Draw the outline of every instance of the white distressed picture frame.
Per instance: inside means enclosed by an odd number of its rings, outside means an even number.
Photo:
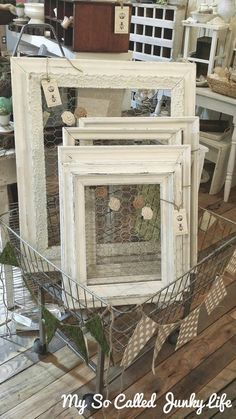
[[[189,168],[189,179],[190,177],[190,146],[101,146],[97,147],[91,146],[79,147],[59,147],[59,176],[60,194],[62,254],[62,268],[67,274],[80,283],[89,287],[91,291],[113,304],[124,304],[124,298],[128,296],[127,303],[134,303],[146,298],[159,290],[176,277],[176,270],[180,260],[184,266],[188,259],[188,255],[183,246],[178,246],[174,232],[174,224],[173,219],[174,207],[173,203],[182,198],[181,194],[190,195],[189,189],[183,189],[182,167],[186,164]],[[140,283],[137,288],[134,283],[115,282],[116,286],[108,284],[89,285],[86,276],[85,224],[84,203],[84,185],[123,184],[136,184],[138,183],[157,183],[161,185],[161,224],[162,276],[161,280]],[[69,286],[65,281],[65,290]]]
[[[48,77],[56,81],[59,87],[86,89],[163,89],[171,91],[171,116],[193,115],[195,111],[195,65],[187,63],[156,63],[91,60],[72,60],[72,64],[66,60],[55,58],[45,59],[14,57],[11,61],[12,75],[16,157],[17,163],[17,177],[22,180],[18,185],[18,189],[21,236],[48,259],[53,260],[56,264],[60,265],[60,246],[48,246],[47,200],[46,187],[43,124],[41,86],[42,79]]]
[[[171,118],[158,118],[116,117],[112,118],[84,118],[80,119],[80,127],[65,128],[63,131],[63,145],[74,145],[78,142],[82,145],[92,145],[95,140],[126,140],[131,139],[140,140],[144,139],[148,140],[159,141],[163,144],[182,144],[191,145],[192,160],[191,179],[191,208],[188,221],[189,222],[191,234],[190,265],[193,266],[197,263],[197,242],[198,220],[198,189],[200,181],[199,177],[200,167],[199,138],[199,117]]]

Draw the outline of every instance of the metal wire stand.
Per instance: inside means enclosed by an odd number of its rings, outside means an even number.
[[[38,300],[38,304],[41,309],[44,305],[46,300],[52,301],[64,307],[66,313],[65,318],[69,317],[83,328],[86,321],[97,313],[102,314],[102,319],[106,335],[112,342],[112,358],[114,365],[118,365],[130,338],[141,316],[140,306],[129,306],[109,307],[107,302],[92,292],[85,286],[78,283],[44,257],[19,236],[19,221],[18,208],[0,217],[0,225],[4,230],[14,248],[24,281],[31,292]],[[236,247],[236,223],[208,211],[200,209],[199,214],[199,259],[198,264],[182,276],[141,304],[142,311],[158,323],[163,324],[175,322],[185,317],[192,310],[200,304],[216,278],[224,273],[225,269],[230,261],[230,272],[236,272],[236,258],[232,257]],[[96,366],[90,359],[89,366],[96,374],[96,393],[103,393],[104,387],[103,377],[104,373],[104,354],[99,350]],[[40,335],[35,344],[35,349],[42,353],[46,351],[44,326],[40,318]],[[61,332],[56,333],[80,358],[83,358],[77,347]],[[121,368],[116,367],[113,372],[110,368],[110,376],[107,385],[111,383],[121,372]],[[153,341],[151,339],[140,354],[139,358],[153,347]],[[65,277],[69,285],[69,290],[64,289],[63,284]]]

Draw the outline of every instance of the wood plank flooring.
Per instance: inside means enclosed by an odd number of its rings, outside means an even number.
[[[232,401],[232,407],[222,413],[215,409],[204,408],[200,419],[233,419],[236,415],[236,278],[230,274],[225,279],[228,293],[223,303],[209,316],[202,310],[199,322],[199,332],[197,337],[176,352],[170,343],[166,342],[157,358],[155,377],[151,371],[152,351],[135,362],[125,373],[123,377],[123,391],[127,397],[132,399],[135,393],[143,392],[148,400],[153,392],[157,394],[157,405],[155,409],[128,408],[120,411],[119,419],[127,418],[158,419],[166,418],[177,419],[190,419],[200,417],[190,408],[173,409],[169,414],[163,414],[163,407],[166,401],[166,392],[173,391],[175,398],[187,399],[192,393],[196,393],[196,398],[206,402],[210,395],[215,392],[220,395],[226,393],[228,398]],[[1,338],[0,345],[0,418],[7,419],[52,419],[56,418],[79,419],[85,417],[114,419],[118,418],[118,411],[113,407],[92,413],[86,412],[82,417],[76,408],[63,408],[62,404],[61,395],[71,393],[81,395],[95,390],[95,374],[55,337],[50,346],[50,353],[45,356],[39,356],[31,350],[34,334],[30,335],[12,336],[13,343]],[[199,197],[200,205],[226,217],[236,221],[236,187],[232,190],[229,203],[223,203],[222,194],[210,197],[202,187]],[[120,391],[121,385],[120,378],[113,381],[109,387],[109,400],[113,400]],[[90,344],[90,354],[95,357],[96,348],[95,344]]]

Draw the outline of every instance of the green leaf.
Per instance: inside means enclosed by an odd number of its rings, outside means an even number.
[[[109,345],[108,345],[104,331],[103,324],[101,319],[99,316],[99,315],[94,316],[94,317],[87,321],[85,325],[87,329],[97,342],[98,342],[101,347],[102,351],[106,354],[110,353],[109,352]]]

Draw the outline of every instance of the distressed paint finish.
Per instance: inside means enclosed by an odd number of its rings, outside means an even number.
[[[191,146],[192,159],[191,176],[191,180],[185,180],[185,185],[191,185],[191,202],[184,202],[188,217],[188,225],[190,226],[191,236],[190,263],[193,267],[197,262],[197,240],[198,218],[198,189],[200,182],[200,174],[204,160],[205,151],[199,150],[199,117],[174,118],[122,117],[109,118],[82,118],[80,121],[81,127],[64,128],[63,133],[63,145],[74,145],[79,141],[80,145],[92,145],[94,140],[114,140],[126,141],[131,139],[136,140],[155,140],[160,141],[164,144],[180,145],[182,144]],[[183,244],[188,254],[189,244],[183,237]]]
[[[46,198],[45,164],[44,151],[43,120],[41,98],[41,80],[48,76],[56,80],[59,87],[128,89],[166,89],[171,90],[172,97],[171,106],[171,116],[193,115],[195,111],[195,66],[188,63],[152,63],[112,61],[97,61],[73,60],[73,65],[82,70],[81,72],[74,68],[66,59],[43,59],[14,57],[11,61],[12,71],[13,99],[17,169],[17,174],[20,181],[18,186],[21,236],[46,257],[60,264],[60,250],[59,246],[48,248],[48,236]]]
[[[187,254],[181,245],[177,244],[174,236],[173,207],[172,202],[181,203],[183,194],[184,200],[190,200],[190,192],[189,188],[182,189],[183,181],[182,166],[186,166],[185,180],[190,178],[190,146],[102,146],[98,147],[88,146],[75,147],[59,147],[59,175],[62,243],[62,266],[64,271],[74,279],[90,288],[93,292],[115,304],[122,304],[125,298],[128,303],[140,302],[140,297],[146,298],[156,292],[176,278],[178,270],[186,267]],[[116,287],[112,284],[105,284],[89,285],[87,281],[85,239],[85,204],[84,187],[90,185],[109,185],[116,184],[161,184],[161,229],[162,269],[161,280],[151,281],[145,281],[145,276],[135,285],[135,277],[129,282],[120,283],[116,281]],[[65,279],[65,290],[70,286]],[[77,292],[75,286],[72,294]],[[177,250],[178,260],[175,255]]]

